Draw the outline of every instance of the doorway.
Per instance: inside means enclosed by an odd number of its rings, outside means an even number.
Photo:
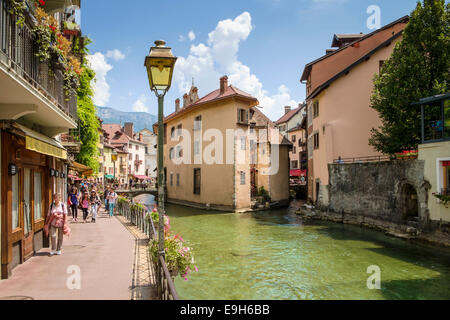
[[[401,202],[401,211],[403,220],[410,221],[417,221],[419,217],[418,195],[416,189],[410,184],[406,184],[402,187],[400,196]]]

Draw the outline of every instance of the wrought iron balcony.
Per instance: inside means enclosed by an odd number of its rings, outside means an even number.
[[[17,17],[10,12],[10,4],[9,0],[0,0],[0,62],[3,66],[3,70],[7,70],[8,74],[14,78],[19,80],[27,86],[36,95],[40,95],[43,100],[50,104],[54,105],[68,117],[73,121],[77,122],[77,97],[75,89],[71,89],[67,96],[64,87],[64,70],[57,59],[50,70],[48,62],[41,62],[36,55],[37,51],[37,45],[30,28],[26,23],[22,26],[17,24]]]

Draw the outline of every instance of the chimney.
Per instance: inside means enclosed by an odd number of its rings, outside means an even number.
[[[190,94],[190,102],[193,103],[197,102],[199,99],[198,92],[198,88],[196,87],[192,87],[189,96]]]
[[[220,94],[224,94],[226,89],[227,89],[228,85],[228,78],[229,77],[225,76],[221,78],[220,79]]]
[[[291,110],[291,106],[285,106],[285,114],[289,113]]]
[[[180,99],[176,99],[175,102],[175,112],[178,112],[180,109]]]
[[[124,126],[124,131],[127,136],[133,139],[134,131],[134,124],[132,123],[125,123]]]
[[[183,100],[183,108],[189,105],[190,104],[189,99],[189,97],[187,93],[185,95],[184,93]]]
[[[141,133],[139,133],[139,141],[142,142],[143,142],[143,134]]]

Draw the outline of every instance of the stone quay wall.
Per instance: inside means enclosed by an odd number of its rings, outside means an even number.
[[[304,218],[308,219],[324,220],[360,226],[378,230],[396,236],[409,239],[420,239],[439,244],[450,246],[450,224],[440,221],[431,221],[428,206],[428,192],[431,186],[424,178],[424,161],[416,160],[401,160],[369,163],[335,164],[329,164],[329,184],[327,188],[327,198],[315,208],[305,207],[298,211]]]

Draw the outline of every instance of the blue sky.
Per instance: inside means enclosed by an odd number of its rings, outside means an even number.
[[[223,0],[166,0],[162,1],[146,0],[114,1],[91,0],[82,2],[81,18],[83,33],[92,38],[93,42],[90,46],[91,62],[98,75],[95,100],[98,105],[111,107],[123,111],[147,111],[153,114],[157,113],[156,99],[149,89],[146,72],[142,63],[155,39],[164,39],[178,58],[173,86],[165,99],[165,114],[173,112],[175,99],[181,97],[190,86],[193,76],[201,97],[218,88],[220,75],[228,74],[231,83],[257,97],[265,112],[273,121],[281,116],[285,105],[295,106],[305,98],[305,87],[299,81],[305,64],[323,55],[330,46],[334,33],[369,33],[367,7],[377,5],[381,10],[381,25],[387,24],[411,12],[417,4],[415,0]]]

